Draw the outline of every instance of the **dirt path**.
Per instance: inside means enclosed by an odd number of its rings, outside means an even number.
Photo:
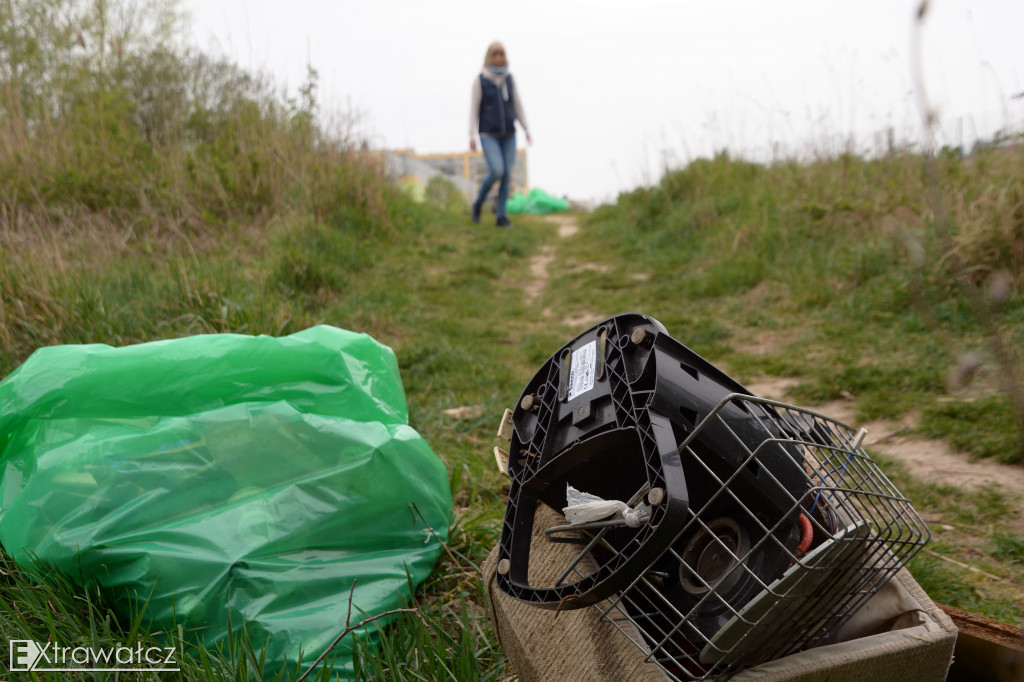
[[[531,305],[537,303],[546,290],[549,278],[548,268],[555,258],[555,247],[551,244],[545,244],[531,259],[529,268],[531,278],[524,287],[526,294],[526,302]],[[560,239],[566,239],[578,233],[579,229],[577,222],[572,216],[555,215],[549,217],[549,221],[557,226],[557,234]]]
[[[556,258],[557,242],[549,242],[541,247],[531,258],[529,264],[530,278],[523,286],[527,305],[544,304],[544,295],[547,289],[550,276],[548,270]],[[558,240],[567,239],[577,234],[580,229],[574,216],[555,214],[546,219],[555,226]],[[564,325],[581,331],[602,319],[600,315],[585,311],[569,315],[562,314],[557,316]],[[548,306],[544,306],[541,311],[541,316],[545,318],[556,318],[556,313]],[[600,269],[600,266],[593,264],[584,264],[583,269]]]
[[[995,485],[1009,493],[1024,497],[1024,467],[983,460],[971,461],[967,454],[955,451],[942,441],[918,438],[904,435],[914,427],[913,416],[905,416],[897,421],[881,421],[857,423],[854,417],[852,404],[845,401],[833,401],[822,405],[809,408],[851,425],[867,429],[868,433],[865,443],[869,450],[876,450],[904,463],[915,476],[924,481],[970,489],[988,485]],[[774,379],[745,384],[751,392],[762,397],[786,401],[787,389],[798,382],[790,379]]]
[[[867,447],[902,462],[915,477],[927,482],[952,485],[969,489],[991,485],[1008,494],[1024,499],[1024,466],[1001,464],[985,460],[971,461],[967,454],[953,450],[943,442],[904,435],[914,427],[912,416],[896,421],[884,421],[859,424],[854,419],[852,406],[849,402],[835,401],[824,405],[807,407],[840,421],[868,430]],[[530,280],[523,286],[528,305],[543,304],[549,278],[549,269],[557,258],[558,241],[577,235],[580,229],[574,217],[569,215],[555,214],[547,218],[556,229],[557,240],[552,240],[542,246],[529,262]],[[774,379],[745,384],[751,392],[762,397],[785,401],[787,389],[797,382],[790,379]],[[558,317],[563,323],[580,331],[602,318],[584,311],[561,311],[557,314],[549,306],[542,309],[543,317]],[[599,264],[589,264],[581,267],[600,268]],[[1023,532],[1024,519],[1020,520]]]

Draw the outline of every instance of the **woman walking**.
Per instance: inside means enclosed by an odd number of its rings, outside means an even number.
[[[489,174],[483,181],[477,197],[472,207],[473,221],[479,222],[483,204],[493,184],[499,182],[496,213],[498,227],[506,227],[510,225],[507,215],[506,206],[516,154],[515,123],[517,119],[525,132],[528,144],[532,144],[522,104],[512,77],[508,70],[508,61],[503,45],[497,41],[490,44],[486,53],[483,68],[474,82],[471,99],[470,126],[470,149],[477,151],[475,135],[479,134],[482,151],[488,164]]]

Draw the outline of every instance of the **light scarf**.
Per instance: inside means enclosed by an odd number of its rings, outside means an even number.
[[[504,101],[509,101],[509,94],[507,86],[507,79],[509,74],[507,66],[498,67],[487,65],[484,70],[484,75],[498,86],[501,90]]]

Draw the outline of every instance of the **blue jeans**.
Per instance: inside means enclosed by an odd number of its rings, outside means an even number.
[[[495,182],[500,181],[498,192],[496,214],[498,218],[506,217],[506,207],[513,168],[515,163],[516,147],[516,137],[514,133],[505,137],[480,136],[482,150],[489,168],[489,174],[483,181],[475,203],[479,206],[483,205],[488,193]]]

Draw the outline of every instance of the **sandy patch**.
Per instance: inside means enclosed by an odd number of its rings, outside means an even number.
[[[854,427],[867,429],[866,448],[902,462],[915,477],[928,482],[966,488],[976,488],[988,485],[994,485],[1013,495],[1024,496],[1024,466],[1005,464],[984,460],[971,460],[967,454],[955,451],[942,441],[904,435],[915,426],[912,416],[904,416],[900,421],[879,421],[864,423],[855,423],[852,405],[845,401],[833,401],[819,406],[803,406]],[[786,392],[798,381],[790,379],[769,379],[745,385],[751,392],[758,396],[783,401],[787,401]]]

